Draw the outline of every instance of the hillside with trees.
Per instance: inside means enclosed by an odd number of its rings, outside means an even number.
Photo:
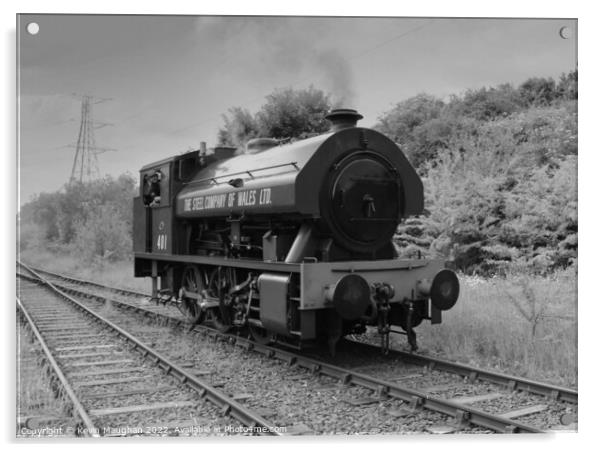
[[[468,91],[445,100],[426,94],[420,94],[400,102],[380,116],[374,127],[395,141],[419,172],[425,187],[425,213],[402,224],[395,239],[402,256],[418,253],[450,259],[458,270],[471,274],[493,275],[515,270],[543,273],[577,264],[577,72],[572,72],[555,80],[548,78],[531,78],[517,87],[508,84]],[[132,227],[132,198],[137,194],[136,180],[129,174],[114,179],[110,177],[87,184],[67,185],[58,192],[40,194],[20,209],[20,244],[21,248],[52,247],[75,253],[88,262],[131,259]],[[284,142],[297,140],[327,131],[329,126],[324,116],[333,106],[329,95],[318,89],[312,87],[301,90],[285,89],[274,91],[256,113],[234,106],[225,115],[217,136],[217,144],[243,147],[249,138],[271,136]]]
[[[516,88],[506,84],[493,88],[484,88],[453,97],[447,102],[422,94],[402,102],[381,116],[375,127],[397,142],[421,175],[425,188],[425,215],[407,221],[400,227],[396,240],[403,255],[410,255],[418,250],[425,254],[451,259],[455,267],[465,272],[487,275],[503,273],[509,270],[547,272],[576,264],[577,251],[577,73],[571,73],[558,80],[534,78],[528,80]]]

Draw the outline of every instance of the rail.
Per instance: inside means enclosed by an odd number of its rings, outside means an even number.
[[[389,354],[400,358],[405,361],[424,366],[427,366],[431,370],[437,370],[454,373],[467,378],[471,381],[479,380],[505,386],[510,390],[514,390],[523,391],[544,396],[552,400],[559,400],[565,402],[578,404],[578,391],[573,389],[549,384],[528,379],[521,377],[491,371],[467,365],[428,356],[391,349]],[[371,349],[375,353],[380,351],[381,347],[354,340],[350,340],[359,347],[363,347]]]
[[[83,431],[84,436],[96,437],[100,436],[96,433],[98,430],[94,425],[87,412],[78,398],[70,384],[51,353],[49,348],[37,327],[33,319],[23,304],[18,296],[16,297],[17,307],[22,315],[26,320],[30,329],[31,329],[42,349],[46,360],[59,380],[71,402],[76,412],[86,427]]]

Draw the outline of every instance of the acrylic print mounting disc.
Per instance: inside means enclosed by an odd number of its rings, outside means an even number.
[[[577,430],[576,270],[577,266],[577,19],[482,19],[374,17],[183,16],[22,14],[17,19],[19,183],[17,297],[17,437],[29,438],[293,435],[495,433]]]

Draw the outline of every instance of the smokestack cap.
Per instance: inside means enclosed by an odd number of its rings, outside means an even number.
[[[332,125],[331,131],[336,131],[356,126],[358,120],[363,119],[363,116],[353,109],[346,109],[343,108],[339,109],[333,109],[326,115],[326,119],[330,121]]]

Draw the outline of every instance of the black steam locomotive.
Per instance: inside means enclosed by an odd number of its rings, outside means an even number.
[[[386,348],[392,326],[407,334],[412,348],[416,348],[414,328],[425,319],[441,324],[442,311],[452,308],[460,295],[458,277],[438,260],[398,258],[392,237],[403,218],[423,211],[423,186],[418,175],[395,143],[374,130],[355,126],[362,116],[352,109],[338,109],[327,115],[333,126],[328,133],[287,144],[268,138],[251,139],[243,153],[234,148],[218,147],[209,154],[202,143],[200,150],[168,158],[141,168],[141,196],[134,198],[134,229],[135,277],[152,277],[154,299],[173,302],[194,322],[209,323],[220,330],[245,329],[259,342],[277,342],[296,347],[326,341],[333,352],[337,340],[346,334],[366,332],[366,325],[376,326]]]

